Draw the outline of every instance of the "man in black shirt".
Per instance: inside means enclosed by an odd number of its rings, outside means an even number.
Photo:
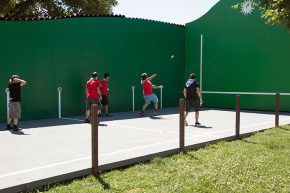
[[[13,75],[10,79],[8,85],[10,95],[9,106],[9,113],[7,121],[7,130],[12,130],[12,128],[10,125],[13,118],[13,121],[14,125],[13,129],[17,131],[21,130],[18,126],[18,121],[21,117],[21,108],[20,104],[21,100],[21,86],[25,85],[26,83],[27,82],[21,79],[20,79],[18,75]]]
[[[195,81],[195,75],[193,72],[191,75],[190,73],[189,79],[185,84],[183,94],[184,92],[185,102],[185,109],[186,107],[185,114],[185,125],[187,126],[188,124],[186,120],[186,118],[190,110],[190,107],[194,107],[195,113],[195,125],[200,125],[199,120],[198,122],[199,114],[199,105],[201,106],[203,103],[202,94],[201,92],[199,83]],[[198,103],[197,95],[197,93],[200,99],[200,103]]]

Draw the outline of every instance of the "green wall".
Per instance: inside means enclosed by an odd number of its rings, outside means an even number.
[[[254,10],[252,14],[245,16],[238,10],[234,10],[230,7],[237,2],[234,0],[221,0],[206,14],[197,20],[186,25],[186,66],[185,73],[186,78],[190,72],[195,71],[199,80],[200,52],[200,34],[203,34],[203,91],[210,91],[245,92],[281,92],[290,93],[289,79],[290,65],[289,57],[290,51],[290,36],[286,28],[268,25],[260,18],[260,14],[258,10]],[[242,108],[247,109],[270,110],[274,110],[274,96],[246,96],[242,95],[241,100]],[[204,105],[212,107],[234,108],[235,104],[235,95],[228,95],[204,94]],[[281,110],[286,111],[290,111],[290,96],[283,96],[281,99]]]
[[[111,73],[110,87],[111,91],[110,107],[112,112],[123,111],[128,111],[132,109],[132,100],[131,89],[132,85],[136,86],[136,109],[140,108],[143,102],[142,91],[140,83],[140,74],[145,71],[149,74],[158,73],[157,78],[152,83],[164,85],[164,94],[163,103],[164,107],[178,106],[178,99],[182,94],[183,84],[190,72],[195,72],[199,80],[200,46],[200,34],[203,34],[203,91],[251,92],[290,92],[288,71],[290,71],[289,59],[290,47],[290,36],[286,28],[266,25],[256,9],[252,14],[245,16],[238,10],[234,10],[230,7],[237,2],[233,0],[220,0],[209,12],[199,19],[190,23],[185,27],[152,21],[119,17],[87,17],[37,21],[0,21],[0,67],[1,71],[0,82],[0,122],[4,121],[6,117],[6,95],[5,90],[9,77],[13,74],[18,74],[29,83],[22,90],[22,99],[23,120],[57,117],[57,87],[61,86],[63,90],[63,116],[83,115],[85,108],[85,84],[93,71],[98,71],[102,77],[105,72]],[[243,109],[274,110],[274,96],[243,96],[241,103]],[[211,107],[234,108],[235,104],[235,95],[228,95],[204,94],[205,106]],[[290,112],[290,96],[281,96],[281,110]],[[155,93],[159,95],[159,89]]]
[[[102,77],[105,72],[111,73],[110,87],[111,91],[110,108],[112,112],[132,110],[132,85],[136,85],[136,109],[140,108],[143,102],[142,91],[140,83],[140,74],[145,71],[149,74],[155,73],[159,74],[152,82],[158,85],[163,83],[163,107],[176,106],[181,93],[180,88],[183,83],[183,79],[185,59],[185,27],[158,22],[117,17],[89,17],[87,18],[78,18],[37,21],[0,21],[0,66],[1,70],[0,83],[0,122],[6,121],[6,95],[5,90],[8,80],[12,74],[18,74],[28,82],[22,90],[22,114],[24,120],[57,117],[57,87],[61,86],[63,90],[63,116],[83,115],[85,108],[85,84],[93,71],[97,71]],[[159,95],[159,89],[155,93]],[[171,54],[175,56],[172,60]]]

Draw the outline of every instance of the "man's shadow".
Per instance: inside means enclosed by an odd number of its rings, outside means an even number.
[[[196,128],[210,129],[213,128],[211,126],[201,125],[188,125]]]
[[[17,131],[13,130],[12,130],[9,132],[14,135],[31,135],[29,134],[24,133],[22,130]]]

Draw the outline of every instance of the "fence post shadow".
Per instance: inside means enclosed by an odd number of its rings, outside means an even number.
[[[109,184],[103,180],[103,179],[100,174],[95,174],[94,176],[96,180],[98,180],[99,183],[102,184],[104,190],[109,190],[111,188]]]

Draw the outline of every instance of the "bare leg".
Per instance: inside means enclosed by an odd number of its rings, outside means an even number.
[[[158,103],[155,103],[154,106],[155,110],[159,109],[158,108]]]
[[[90,110],[88,110],[87,109],[85,118],[88,119],[88,118],[90,114]]]
[[[142,111],[144,111],[147,107],[149,104],[144,104],[142,108]]]
[[[199,116],[199,112],[197,112],[199,111],[195,112],[195,118],[197,124],[198,122]]]
[[[17,125],[18,123],[18,119],[16,118],[13,119],[14,125]]]
[[[184,120],[186,127],[188,124],[186,120],[187,117],[189,112],[187,111],[185,111],[184,116]]]
[[[7,123],[9,126],[12,120],[12,118],[8,118],[7,121]]]
[[[105,105],[105,114],[108,114],[108,105]]]
[[[157,113],[158,107],[158,103],[155,103],[154,105],[154,109],[153,110],[154,116],[155,116],[159,115]]]

